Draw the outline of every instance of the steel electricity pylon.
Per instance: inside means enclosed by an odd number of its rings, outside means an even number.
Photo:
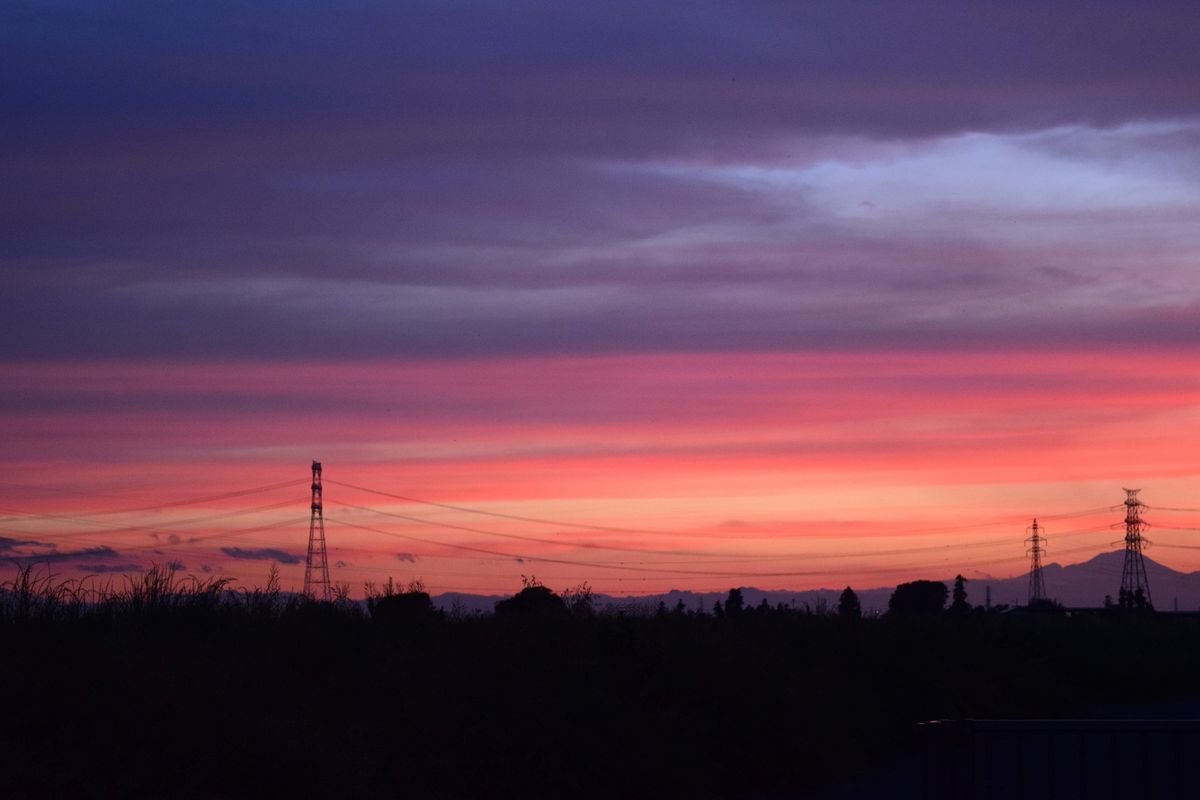
[[[304,594],[311,599],[326,601],[330,599],[331,592],[323,514],[322,485],[321,479],[322,467],[320,462],[312,461],[312,490],[310,528],[305,571]]]
[[[1119,604],[1121,608],[1136,609],[1152,609],[1151,594],[1143,554],[1143,548],[1148,542],[1141,533],[1145,524],[1141,517],[1141,512],[1145,505],[1138,498],[1139,489],[1124,489],[1127,496],[1124,503],[1126,511],[1125,524],[1126,529],[1125,542],[1125,553],[1121,586],[1119,594]]]
[[[1042,558],[1045,551],[1044,545],[1046,540],[1041,534],[1042,529],[1035,518],[1027,530],[1031,534],[1025,541],[1030,559],[1030,569],[1027,600],[1027,604],[1031,606],[1037,602],[1047,600],[1043,577]]]

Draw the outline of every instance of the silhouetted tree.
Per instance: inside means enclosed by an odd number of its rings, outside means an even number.
[[[859,619],[862,615],[862,611],[860,601],[857,595],[851,587],[847,586],[841,594],[838,603],[837,610],[838,616],[844,619]]]
[[[563,592],[562,599],[569,611],[576,617],[591,617],[595,614],[593,593],[589,583],[585,582]]]
[[[1133,599],[1133,608],[1138,611],[1153,611],[1153,607],[1147,598],[1143,589],[1140,587],[1134,592]]]
[[[898,585],[889,599],[889,613],[899,616],[928,616],[940,614],[943,610],[948,594],[948,590],[944,583],[936,581],[919,580]]]
[[[967,593],[965,587],[966,579],[960,574],[955,578],[952,596],[952,602],[949,610],[953,613],[958,614],[963,614],[970,611],[971,607],[967,600]]]
[[[431,600],[430,595],[424,592],[407,592],[374,599],[368,598],[369,610],[372,618],[384,622],[397,622],[426,620],[434,616],[436,612]]]
[[[740,616],[744,609],[744,600],[740,588],[732,588],[729,592],[725,605],[725,614],[730,617],[735,617]]]
[[[1029,603],[1026,608],[1030,612],[1046,614],[1063,613],[1063,607],[1058,603],[1049,599],[1036,599]],[[1106,599],[1111,605],[1111,597]]]
[[[411,581],[407,588],[396,585],[390,577],[381,590],[377,591],[374,585],[369,583],[365,586],[368,611],[372,619],[380,623],[392,625],[408,625],[428,623],[438,615],[429,595],[420,581]]]
[[[1119,607],[1126,610],[1145,612],[1154,610],[1146,597],[1144,590],[1139,587],[1136,591],[1130,591],[1122,588],[1119,593],[1118,602]]]
[[[495,606],[495,615],[498,620],[547,621],[568,618],[571,613],[563,599],[547,587],[535,582],[527,582],[526,587],[511,598],[497,602]]]

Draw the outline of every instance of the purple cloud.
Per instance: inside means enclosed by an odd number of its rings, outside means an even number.
[[[235,547],[222,547],[221,552],[230,558],[246,560],[269,560],[288,565],[303,563],[304,557],[278,549],[272,548],[246,549]]]
[[[1199,286],[1182,267],[1195,251],[1200,97],[1200,20],[1186,2],[1154,2],[1132,15],[1117,3],[1006,4],[979,2],[758,5],[737,10],[704,1],[682,12],[643,3],[577,4],[552,10],[542,3],[343,7],[329,2],[300,3],[283,26],[275,11],[249,4],[217,13],[200,5],[181,16],[143,5],[30,4],[0,10],[6,110],[22,124],[0,131],[0,212],[8,222],[0,256],[11,311],[0,359],[85,358],[281,359],[613,352],[1035,346],[1044,341],[1101,346],[1130,340],[1166,346],[1195,345]],[[34,406],[46,399],[34,393],[9,401]]]
[[[28,546],[47,546],[42,543],[32,540],[11,538],[13,537],[0,536],[0,552],[10,552],[19,547]]]
[[[71,561],[76,561],[80,559],[113,559],[121,557],[120,553],[108,546],[96,546],[68,551],[56,551],[38,554],[28,554],[20,556],[17,560],[23,563],[47,564]]]
[[[95,574],[122,574],[139,573],[145,570],[143,566],[135,563],[115,564],[104,564],[100,563],[88,564],[81,563],[75,566],[81,572]]]

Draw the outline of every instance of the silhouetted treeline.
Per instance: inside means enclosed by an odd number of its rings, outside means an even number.
[[[863,616],[851,588],[833,609],[747,605],[737,589],[707,615],[665,606],[645,614],[597,612],[584,585],[561,595],[533,580],[490,615],[440,614],[419,584],[373,589],[367,603],[310,603],[269,587],[235,594],[222,582],[184,580],[160,570],[91,601],[28,573],[0,594],[4,725],[0,725],[0,771],[9,796],[227,797],[231,796],[596,797],[714,797],[799,796],[858,773],[905,746],[916,722],[939,717],[1064,717],[1118,702],[1165,701],[1191,695],[1200,659],[1200,621],[1133,615],[1079,617],[943,611],[947,588],[897,589],[896,609],[881,617]]]

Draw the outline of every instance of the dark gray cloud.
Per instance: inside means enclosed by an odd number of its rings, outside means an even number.
[[[44,544],[33,540],[28,540],[18,539],[10,537],[0,536],[0,552],[9,552],[19,547],[30,546],[45,546]]]
[[[946,214],[902,234],[829,213],[803,184],[789,198],[692,169],[742,164],[811,164],[883,141],[910,146],[971,131],[1011,134],[1065,125],[1100,128],[1200,116],[1200,18],[1189,3],[1062,2],[749,4],[696,3],[680,9],[643,3],[336,4],[325,0],[275,8],[247,2],[173,9],[140,3],[20,3],[0,8],[0,87],[12,125],[0,126],[0,263],[10,307],[0,358],[319,358],[847,347],[1033,344],[1048,336],[1089,343],[1130,335],[1165,344],[1193,344],[1195,326],[1156,307],[1135,308],[1113,326],[1105,313],[1045,315],[966,313],[953,320],[922,315],[932,293],[949,308],[988,295],[992,311],[1036,290],[1031,266],[970,234],[971,221]],[[1035,145],[1054,157],[1119,162],[1131,153],[1130,143],[1061,135]],[[1149,134],[1136,153],[1193,152],[1195,131]],[[1037,263],[1046,282],[1082,293],[1096,276],[1064,281],[1071,265]],[[895,198],[863,196],[852,203],[886,218]],[[1096,228],[1095,215],[1059,224]]]
[[[397,553],[396,557],[399,561],[406,562],[415,563],[417,560],[417,556],[411,553]]]
[[[64,551],[55,550],[50,552],[35,554],[22,554],[16,559],[23,563],[57,563],[82,559],[113,559],[122,557],[119,552],[108,546],[96,546],[76,550]]]
[[[223,160],[239,167],[252,153],[260,162],[301,161],[315,152],[334,164],[399,152],[423,159],[446,151],[489,158],[497,152],[664,151],[719,138],[757,139],[792,129],[915,134],[1072,121],[1119,122],[1132,117],[1194,113],[1197,99],[1188,82],[1200,75],[1199,24],[1188,2],[1146,2],[1136,14],[1119,2],[993,3],[983,2],[897,4],[878,2],[729,6],[707,1],[680,8],[632,2],[572,4],[570,8],[542,3],[360,4],[351,8],[327,1],[290,4],[286,16],[274,7],[245,2],[178,10],[143,4],[30,3],[5,7],[1,25],[10,111],[59,136],[48,140],[17,130],[9,135],[31,147],[87,142],[116,161],[129,150],[129,133],[158,152],[182,145],[213,160],[214,130],[230,146]],[[178,162],[178,169],[203,174],[193,164]]]
[[[235,547],[222,547],[220,551],[230,558],[249,560],[269,560],[288,565],[303,563],[304,557],[278,549],[272,548],[246,549]]]
[[[142,565],[134,563],[114,564],[92,563],[80,563],[74,566],[81,572],[95,574],[122,574],[141,573],[146,568]]]

